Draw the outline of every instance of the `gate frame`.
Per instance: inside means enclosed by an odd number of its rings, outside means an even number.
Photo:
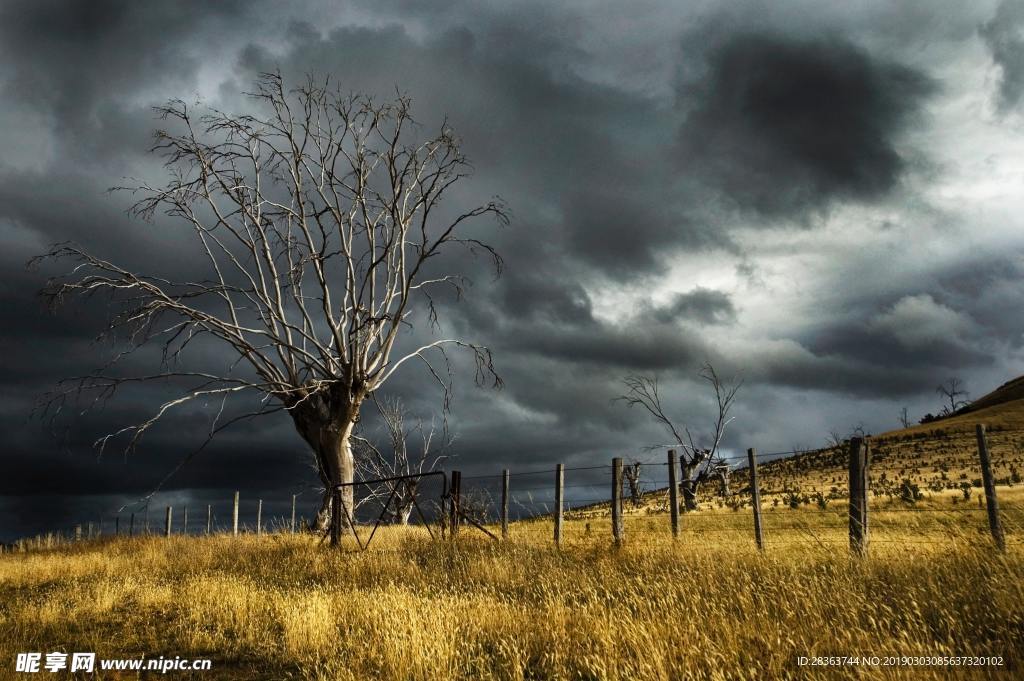
[[[444,471],[429,471],[427,472],[365,480],[357,480],[347,483],[341,483],[333,486],[331,545],[340,545],[340,510],[343,506],[349,528],[361,551],[366,551],[396,494],[398,486],[392,484],[390,493],[377,519],[365,544],[361,541],[352,510],[340,502],[342,488],[402,481],[409,479],[421,479],[440,475],[443,483],[440,498],[443,507],[438,522],[440,535],[444,536],[444,519],[443,504],[449,495],[448,480]],[[430,523],[425,516],[417,500],[417,495],[414,491],[412,498],[414,508],[428,531],[432,539],[436,539]]]

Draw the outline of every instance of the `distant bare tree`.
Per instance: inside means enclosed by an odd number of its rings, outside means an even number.
[[[859,423],[851,428],[847,435],[842,435],[838,429],[832,428],[828,433],[826,439],[826,448],[837,450],[845,448],[846,444],[851,438],[855,437],[866,438],[866,430],[863,423]]]
[[[442,256],[454,248],[486,254],[499,272],[501,261],[494,249],[465,231],[483,217],[509,222],[500,198],[465,210],[442,211],[440,207],[452,187],[472,171],[449,125],[422,139],[405,96],[381,103],[308,78],[300,88],[286,89],[280,74],[262,74],[250,96],[257,114],[234,115],[208,108],[200,116],[183,101],[173,100],[157,110],[176,130],[157,132],[153,151],[163,156],[170,180],[161,186],[139,181],[126,189],[139,197],[132,213],[147,220],[159,212],[180,222],[194,238],[206,273],[186,280],[137,272],[92,254],[75,244],[60,244],[40,259],[71,261],[73,268],[66,276],[51,280],[44,291],[54,304],[73,294],[108,293],[120,308],[109,322],[108,334],[122,334],[132,350],[155,343],[165,360],[157,371],[143,376],[122,376],[109,369],[63,382],[47,403],[58,410],[65,399],[90,390],[105,398],[125,384],[153,379],[172,380],[184,388],[181,396],[161,404],[150,418],[98,439],[100,449],[117,435],[127,436],[127,453],[161,417],[182,404],[249,393],[260,396],[262,408],[239,419],[284,409],[311,450],[325,491],[315,527],[324,532],[331,524],[331,487],[352,481],[355,469],[350,439],[364,401],[405,365],[420,361],[441,386],[447,406],[452,380],[446,348],[464,348],[474,357],[478,379],[500,385],[488,348],[451,337],[400,350],[400,332],[422,318],[436,325],[435,291],[446,288],[460,295],[465,281]],[[213,340],[235,357],[212,369],[182,369],[184,353],[199,336]],[[347,486],[341,500],[350,509],[353,489]]]
[[[629,494],[633,505],[639,507],[642,502],[642,496],[643,492],[640,480],[641,477],[642,463],[638,461],[633,461],[623,467],[623,482],[627,484],[629,489]]]
[[[384,444],[375,443],[374,439],[357,432],[352,435],[356,470],[361,480],[366,480],[410,476],[435,470],[440,463],[448,457],[447,452],[453,439],[446,431],[438,436],[435,419],[426,424],[420,418],[407,425],[408,414],[400,398],[379,398],[375,395],[370,398],[378,411],[384,431]],[[412,477],[398,481],[390,481],[373,486],[370,497],[384,504],[390,502],[384,517],[385,522],[403,525],[408,524],[414,505],[420,479]]]
[[[936,393],[949,402],[944,405],[940,416],[945,416],[953,414],[960,408],[969,404],[969,400],[963,399],[968,397],[969,393],[965,390],[961,379],[952,376],[936,388]]]
[[[727,426],[734,419],[729,414],[743,380],[724,381],[710,363],[705,363],[698,375],[711,386],[715,395],[717,410],[710,437],[699,444],[688,425],[678,425],[668,416],[662,403],[656,376],[630,375],[623,380],[628,392],[615,399],[624,401],[629,407],[641,406],[662,426],[681,450],[682,485],[685,510],[695,510],[697,491],[702,483],[713,477],[719,477],[728,486],[725,470],[729,468],[728,463],[719,456],[719,449]]]
[[[909,428],[911,424],[911,420],[908,413],[908,408],[905,406],[900,409],[899,415],[899,421],[901,425],[904,429]]]

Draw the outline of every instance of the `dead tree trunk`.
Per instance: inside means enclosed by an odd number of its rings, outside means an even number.
[[[388,523],[407,527],[413,509],[417,485],[415,480],[409,479],[397,481],[393,500],[385,515],[385,519]],[[390,490],[384,497],[386,499],[390,494]]]
[[[634,462],[624,467],[624,481],[628,484],[631,502],[637,508],[642,505],[642,490],[640,482],[641,470],[642,463],[638,462]]]
[[[694,511],[698,509],[696,498],[697,486],[697,482],[694,478],[698,463],[682,463],[682,486],[684,505],[684,511]]]
[[[719,477],[720,485],[720,495],[724,498],[731,496],[730,479],[730,474],[731,472],[728,466],[718,466],[716,472],[717,476]]]
[[[332,406],[330,396],[323,398],[315,396],[307,402],[299,403],[290,411],[297,430],[313,451],[316,460],[318,473],[324,488],[321,504],[316,514],[313,524],[314,531],[324,533],[330,529],[333,510],[333,490],[336,486],[354,482],[355,464],[350,439],[358,417],[359,403],[354,401],[347,401],[338,406]],[[340,499],[343,506],[339,515],[343,529],[347,529],[354,514],[354,487],[349,484],[342,488]]]

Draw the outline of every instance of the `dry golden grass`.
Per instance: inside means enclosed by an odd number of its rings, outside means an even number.
[[[11,674],[16,652],[95,651],[100,658],[159,657],[212,658],[215,667],[194,679],[693,679],[878,678],[883,679],[1024,678],[1024,484],[997,488],[1009,543],[1005,555],[994,551],[976,486],[966,501],[958,484],[980,478],[972,424],[987,422],[995,477],[1009,482],[1013,469],[1024,469],[1024,399],[969,415],[872,438],[872,490],[871,501],[871,556],[860,560],[849,556],[845,498],[787,508],[781,489],[845,494],[845,452],[824,450],[761,466],[766,552],[760,555],[753,545],[750,509],[703,494],[701,511],[684,515],[682,537],[670,538],[664,490],[647,493],[638,509],[627,504],[626,541],[619,549],[611,544],[607,506],[568,513],[562,549],[553,547],[550,518],[513,524],[511,541],[496,543],[468,526],[456,541],[431,541],[422,528],[384,528],[367,552],[357,552],[350,538],[342,551],[320,546],[309,536],[124,538],[0,556],[0,646],[7,661],[0,675]],[[1002,668],[797,667],[797,656],[1002,656]],[[910,505],[891,495],[893,484],[905,479],[919,485],[926,498]],[[138,678],[101,672],[85,678]]]
[[[332,550],[305,536],[120,539],[0,557],[0,639],[7,661],[20,651],[94,651],[101,657],[159,656],[210,657],[215,668],[194,678],[275,679],[754,679],[855,677],[867,670],[797,668],[798,655],[998,655],[1007,665],[998,671],[896,668],[870,669],[871,678],[1019,678],[1024,671],[1024,548],[1018,528],[1023,498],[1004,494],[1011,541],[1005,556],[992,551],[982,514],[877,511],[870,557],[853,560],[845,550],[845,518],[841,505],[826,513],[785,509],[765,509],[768,550],[761,556],[752,545],[749,511],[711,510],[683,516],[683,536],[673,542],[665,515],[640,512],[627,515],[625,546],[614,549],[605,519],[569,521],[563,549],[552,547],[550,521],[514,524],[511,542],[496,543],[467,527],[456,541],[431,541],[420,528],[381,530],[369,551]]]

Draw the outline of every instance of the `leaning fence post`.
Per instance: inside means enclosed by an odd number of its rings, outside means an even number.
[[[233,533],[234,537],[238,535],[239,507],[239,493],[237,490],[234,494],[233,507],[232,519]]]
[[[676,471],[677,459],[675,449],[669,449],[667,456],[668,475],[669,485],[669,504],[671,523],[673,538],[678,537],[679,531],[679,513],[678,490]]]
[[[166,510],[165,525],[165,536],[170,538],[172,531],[172,506],[167,506]]]
[[[461,506],[461,471],[452,471],[451,476],[451,507],[450,530],[452,537],[458,533],[460,520]]]
[[[555,513],[554,538],[556,546],[560,546],[562,542],[563,525],[564,489],[564,464],[557,463],[555,473],[555,504],[556,508]]]
[[[611,511],[613,536],[615,544],[620,544],[622,540],[623,530],[622,505],[622,491],[623,469],[621,457],[615,457],[612,461],[612,506]]]
[[[296,530],[296,496],[298,495],[292,494],[291,518],[290,529],[292,534],[295,534]]]
[[[850,549],[860,556],[866,555],[868,546],[868,506],[867,502],[868,482],[868,466],[869,460],[868,449],[861,437],[855,437],[850,439],[849,454],[849,517]]]
[[[339,546],[341,539],[342,518],[343,518],[342,512],[343,496],[341,485],[333,487],[331,534],[330,540],[331,546]]]
[[[212,505],[208,504],[207,509],[207,515],[206,534],[210,536],[212,529]]]
[[[981,468],[991,534],[1000,552],[1005,551],[1005,537],[1000,518],[993,475],[992,476],[990,457],[988,451],[985,426],[977,423],[976,428],[977,444]]]
[[[502,502],[501,516],[502,538],[507,540],[509,532],[509,493],[510,471],[504,468],[502,478]]]
[[[747,450],[750,478],[751,498],[753,511],[755,539],[758,550],[764,551],[764,545],[761,512],[759,487],[757,470],[756,451],[753,447]]]
[[[262,499],[259,499],[258,502],[257,514],[256,525],[256,535],[260,537],[262,528],[261,524],[262,516]]]

